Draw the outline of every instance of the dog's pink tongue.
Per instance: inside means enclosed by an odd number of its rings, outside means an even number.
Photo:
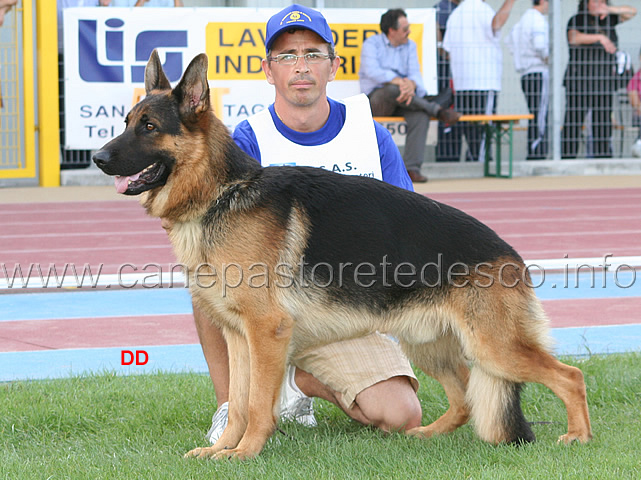
[[[127,190],[128,186],[130,180],[134,181],[138,179],[140,175],[140,173],[132,176],[115,176],[115,185],[117,192],[122,194]]]
[[[122,194],[123,193],[127,190],[129,177],[123,176],[115,176],[115,187],[118,193]]]

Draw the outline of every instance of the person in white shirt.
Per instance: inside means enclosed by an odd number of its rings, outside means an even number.
[[[500,42],[500,31],[507,20],[516,0],[506,0],[496,13],[484,0],[464,0],[449,16],[443,41],[443,49],[447,51],[450,57],[450,65],[455,95],[455,110],[464,114],[492,114],[496,112],[496,98],[501,88],[502,62],[502,52]],[[461,127],[469,146],[467,160],[478,161],[484,157],[483,127],[477,123],[467,122]]]
[[[530,120],[528,126],[528,143],[527,160],[540,160],[546,158],[548,151],[547,128],[549,77],[548,59],[549,55],[549,26],[546,16],[549,9],[549,0],[533,0],[533,7],[526,11],[507,37],[506,42],[512,53],[516,71],[521,77],[521,87],[526,99],[529,112],[534,115],[534,119]]]

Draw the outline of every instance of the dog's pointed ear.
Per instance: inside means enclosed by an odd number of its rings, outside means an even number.
[[[201,114],[210,108],[210,97],[209,86],[207,77],[208,63],[208,58],[206,54],[200,54],[191,61],[179,83],[173,91],[180,104],[180,113],[184,116]]]
[[[166,90],[171,89],[171,85],[162,68],[162,65],[157,50],[154,49],[149,59],[145,72],[145,86],[146,94],[149,94],[153,90]]]

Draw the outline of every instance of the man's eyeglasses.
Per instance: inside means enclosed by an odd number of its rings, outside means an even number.
[[[323,53],[317,52],[310,52],[302,55],[288,54],[281,54],[274,56],[268,57],[268,60],[273,61],[282,65],[291,66],[296,65],[300,58],[304,58],[306,63],[309,65],[314,64],[319,64],[326,60],[332,58],[331,55]]]

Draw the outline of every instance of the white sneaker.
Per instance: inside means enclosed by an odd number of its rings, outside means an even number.
[[[212,425],[207,433],[204,437],[213,445],[219,439],[226,427],[228,423],[228,402],[225,402],[218,407],[212,418]]]
[[[303,425],[312,427],[317,425],[313,410],[313,398],[308,397],[299,389],[294,380],[295,374],[295,367],[289,364],[286,374],[285,379],[281,388],[280,413],[281,419],[286,420],[294,420]],[[228,412],[229,404],[226,402],[219,406],[212,418],[212,424],[205,437],[212,445],[219,439],[228,423]]]
[[[313,410],[313,399],[305,395],[297,386],[294,378],[296,369],[293,365],[289,365],[281,388],[280,411],[280,416],[282,420],[294,420],[299,423],[306,426],[312,427],[317,425]]]

